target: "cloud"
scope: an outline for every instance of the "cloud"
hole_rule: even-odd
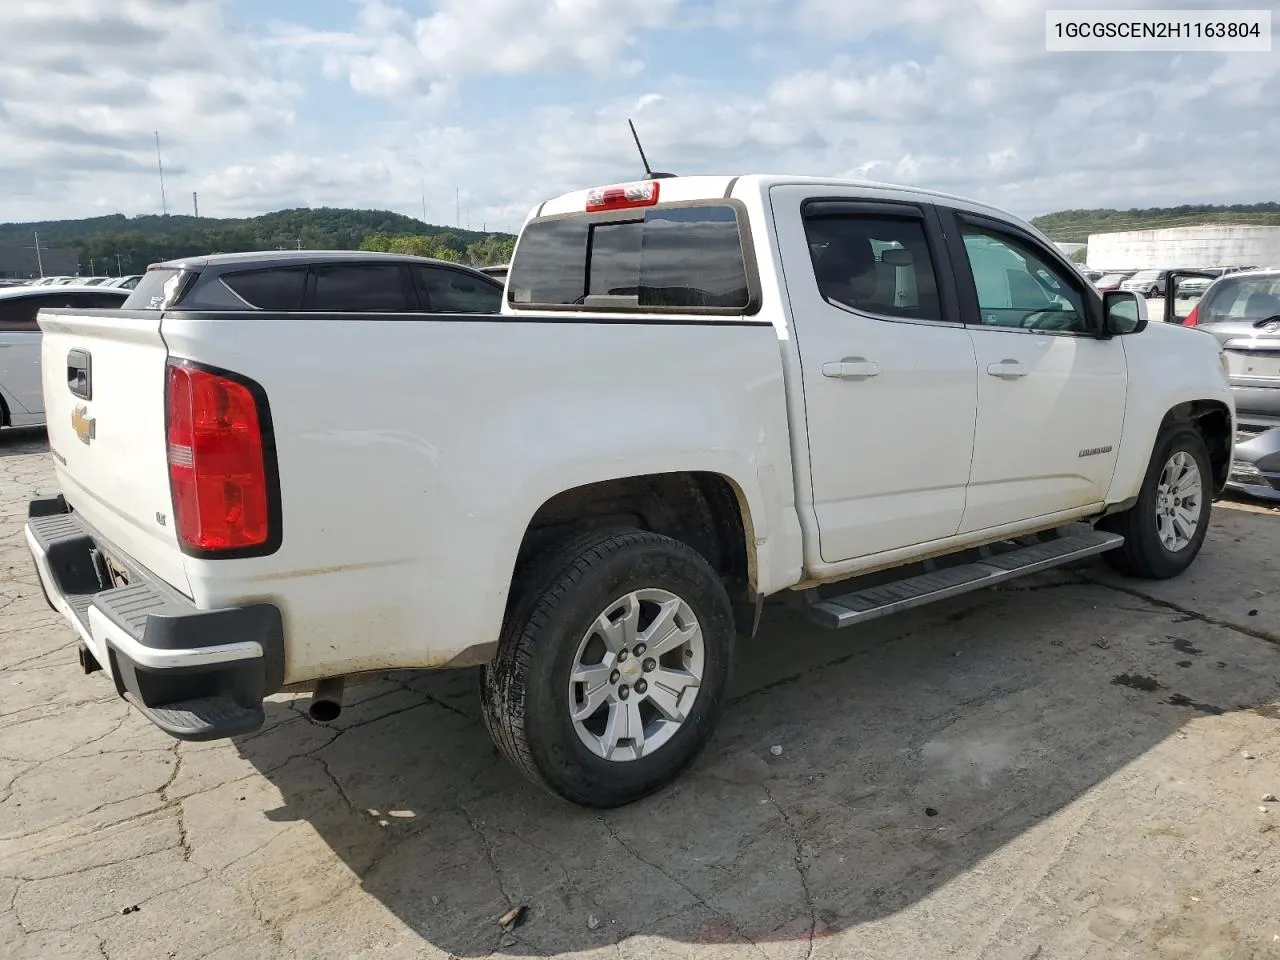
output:
[[[291,122],[297,90],[273,78],[252,43],[230,26],[221,0],[120,0],[114,3],[67,0],[55,4],[28,0],[6,4],[3,21],[4,55],[0,59],[0,139],[5,145],[0,164],[11,174],[14,194],[55,195],[87,186],[87,175],[155,169],[153,130],[160,129],[169,148],[180,154],[183,149],[276,129]],[[172,172],[181,172],[181,158],[171,157]]]
[[[435,104],[446,98],[462,77],[511,76],[541,72],[569,72],[581,69],[598,74],[636,74],[644,63],[634,55],[638,32],[664,26],[681,6],[681,0],[449,0],[440,0],[432,13],[418,18],[401,6],[381,0],[360,0],[355,22],[348,31],[314,31],[288,24],[277,25],[271,43],[294,50],[316,52],[328,77],[345,76],[355,91],[372,96],[394,98],[425,92]]]
[[[229,17],[226,0],[65,0],[58,7],[28,0],[5,22],[6,56],[0,60],[1,218],[78,215],[100,200],[128,212],[158,209],[151,130],[162,131],[171,198],[196,188],[206,215],[241,215],[303,204],[382,207],[420,216],[423,191],[434,222],[453,223],[457,190],[464,223],[514,230],[535,202],[568,189],[632,178],[641,168],[625,118],[634,117],[652,166],[681,173],[787,172],[913,183],[976,197],[1028,216],[1062,208],[1275,199],[1274,157],[1280,148],[1280,70],[1273,55],[1045,53],[1043,11],[1051,0],[574,0],[358,0],[337,28]]]

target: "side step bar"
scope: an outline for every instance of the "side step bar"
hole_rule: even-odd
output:
[[[1125,539],[1120,535],[1076,526],[1071,533],[1051,540],[1015,548],[1002,553],[986,556],[974,562],[925,573],[831,598],[812,600],[807,609],[810,618],[819,625],[833,629],[846,627],[983,588],[1099,554],[1121,546]]]

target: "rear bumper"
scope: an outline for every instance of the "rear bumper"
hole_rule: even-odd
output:
[[[104,541],[60,498],[30,502],[25,537],[49,605],[74,627],[82,639],[82,661],[89,671],[100,666],[114,681],[117,691],[158,727],[178,739],[205,740],[236,736],[259,728],[264,720],[263,699],[283,685],[283,623],[278,607],[263,603],[217,610],[203,610]],[[128,573],[128,585],[112,586],[105,556]]]

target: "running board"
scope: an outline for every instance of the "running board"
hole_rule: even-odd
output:
[[[1119,547],[1125,541],[1121,535],[1086,528],[1055,539],[1017,548],[973,562],[925,573],[831,598],[812,600],[807,608],[810,618],[823,627],[838,629],[991,586],[1033,573],[1054,568]]]

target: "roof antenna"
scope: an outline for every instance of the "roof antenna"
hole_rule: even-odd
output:
[[[676,174],[664,172],[654,172],[650,168],[633,121],[629,118],[628,123],[644,167],[646,178],[652,180],[666,178],[674,178]]]

